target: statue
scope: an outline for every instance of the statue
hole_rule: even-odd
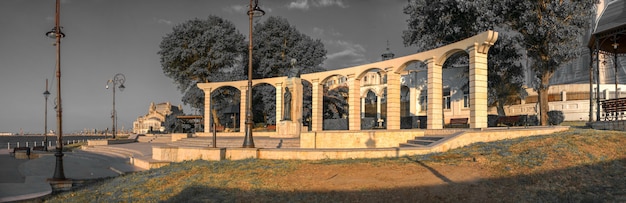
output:
[[[288,87],[285,88],[284,99],[284,107],[283,111],[284,115],[283,116],[283,120],[291,120],[291,92],[290,92]]]
[[[296,59],[291,59],[291,66],[292,66],[288,73],[288,78],[296,77],[300,77],[301,72],[300,69],[295,66],[297,61]]]

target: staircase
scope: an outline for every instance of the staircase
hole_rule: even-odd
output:
[[[145,155],[145,149],[137,150],[126,148],[117,147],[109,146],[96,146],[94,147],[84,147],[80,150],[83,153],[74,153],[78,156],[88,159],[96,159],[101,160],[105,163],[109,163],[110,165],[109,169],[114,171],[119,174],[123,174],[135,172],[145,170],[145,169],[141,167],[137,167],[133,162],[135,157],[148,157],[152,155]]]
[[[407,143],[401,143],[400,146],[401,147],[426,148],[429,148],[441,143],[442,143],[451,138],[455,137],[464,133],[464,131],[461,131],[453,132],[450,134],[446,134],[443,130],[444,133],[429,133],[425,136],[415,137],[415,139],[413,140],[407,140]]]
[[[299,138],[280,138],[258,137],[254,137],[254,143],[256,148],[299,148],[300,145]],[[169,144],[170,146],[187,147],[213,147],[212,144],[213,140],[212,137],[195,137],[191,138],[185,138],[175,142]],[[220,148],[233,148],[242,147],[244,139],[243,137],[218,137],[216,145]]]

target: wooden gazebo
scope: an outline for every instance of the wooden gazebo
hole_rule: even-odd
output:
[[[590,86],[593,86],[594,78],[597,87],[600,87],[600,63],[602,62],[600,59],[600,55],[604,55],[605,57],[612,56],[615,70],[614,74],[615,80],[615,98],[617,98],[618,93],[617,89],[618,83],[618,56],[622,56],[626,55],[626,0],[617,0],[608,3],[608,4],[596,22],[590,39],[588,45],[592,59],[590,63],[590,72],[594,72],[595,76],[590,73]],[[595,89],[596,117],[596,121],[600,121],[600,97],[599,90]],[[590,122],[593,112],[593,108],[590,108]],[[593,104],[593,95],[590,99],[590,104]],[[591,88],[590,94],[595,91]]]

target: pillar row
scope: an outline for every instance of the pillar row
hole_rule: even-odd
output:
[[[312,85],[312,114],[311,127],[312,131],[322,131],[323,127],[323,88],[321,84],[320,83],[319,79],[315,79],[311,81]]]
[[[246,126],[246,117],[247,113],[246,104],[245,106],[247,99],[248,87],[247,85],[245,86],[241,86],[239,89],[241,93],[240,96],[240,105],[240,113],[239,117],[240,125],[239,124],[241,130],[244,126]],[[240,132],[244,132],[242,129]]]
[[[435,63],[435,58],[433,58],[424,62],[427,64],[428,74],[427,85],[428,89],[427,98],[428,103],[427,120],[427,129],[443,129],[443,111],[442,107],[443,103],[442,88],[443,83],[442,76],[442,66]]]
[[[349,89],[348,104],[349,109],[348,122],[349,123],[348,130],[361,130],[361,120],[360,116],[361,112],[360,95],[360,80],[356,78],[354,74],[350,74],[352,75],[348,75],[348,85]]]
[[[387,111],[386,121],[387,125],[386,126],[388,130],[400,129],[400,119],[401,115],[400,110],[400,105],[401,83],[400,79],[401,75],[392,71],[394,69],[387,69],[387,107],[386,111]]]
[[[205,111],[204,112],[204,132],[207,133],[211,132],[212,121],[211,110],[212,112],[211,103],[211,95],[212,89],[210,88],[206,88],[208,89],[203,89],[204,95],[205,96],[204,107]]]
[[[488,124],[487,119],[488,115],[488,95],[487,91],[488,79],[488,74],[487,53],[479,53],[478,44],[476,44],[468,49],[469,57],[469,65],[470,75],[469,79],[470,87],[470,116],[469,120],[470,124],[470,128],[487,128]]]
[[[275,87],[276,91],[275,92],[275,112],[276,122],[281,121],[283,117],[282,108],[283,110],[283,90],[282,83],[277,83]]]

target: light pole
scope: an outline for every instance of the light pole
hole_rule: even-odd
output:
[[[56,107],[57,113],[57,140],[55,157],[56,157],[55,171],[52,180],[65,180],[64,172],[63,167],[63,155],[62,148],[63,150],[62,134],[63,136],[62,127],[62,119],[61,78],[61,56],[60,58],[61,50],[61,38],[65,38],[65,34],[61,32],[60,21],[60,0],[56,0],[55,22],[55,26],[50,32],[44,33],[49,37],[55,39],[56,53],[56,67],[57,89],[57,109]]]
[[[47,110],[48,98],[50,94],[50,93],[48,90],[48,79],[46,79],[46,88],[43,94],[45,99],[44,122],[44,146],[43,146],[45,151],[49,150],[48,149],[47,146],[48,148],[47,142],[48,144],[47,133]]]
[[[259,17],[264,15],[265,13],[258,5],[258,0],[254,0],[254,7],[253,4],[253,0],[250,0],[249,9],[247,13],[249,17],[249,44],[248,49],[249,53],[248,70],[248,83],[247,88],[246,111],[246,120],[245,125],[246,123],[245,136],[243,146],[245,148],[253,148],[255,147],[253,139],[253,135],[252,131],[253,127],[253,118],[251,106],[252,100],[252,51],[253,47],[252,40],[252,28],[253,17]]]
[[[125,89],[124,83],[125,81],[125,77],[122,73],[117,73],[113,78],[107,81],[106,89],[110,88],[109,87],[109,84],[112,84],[113,100],[112,120],[112,134],[114,140],[116,137],[117,120],[117,116],[115,106],[115,89],[117,85],[121,92]]]

